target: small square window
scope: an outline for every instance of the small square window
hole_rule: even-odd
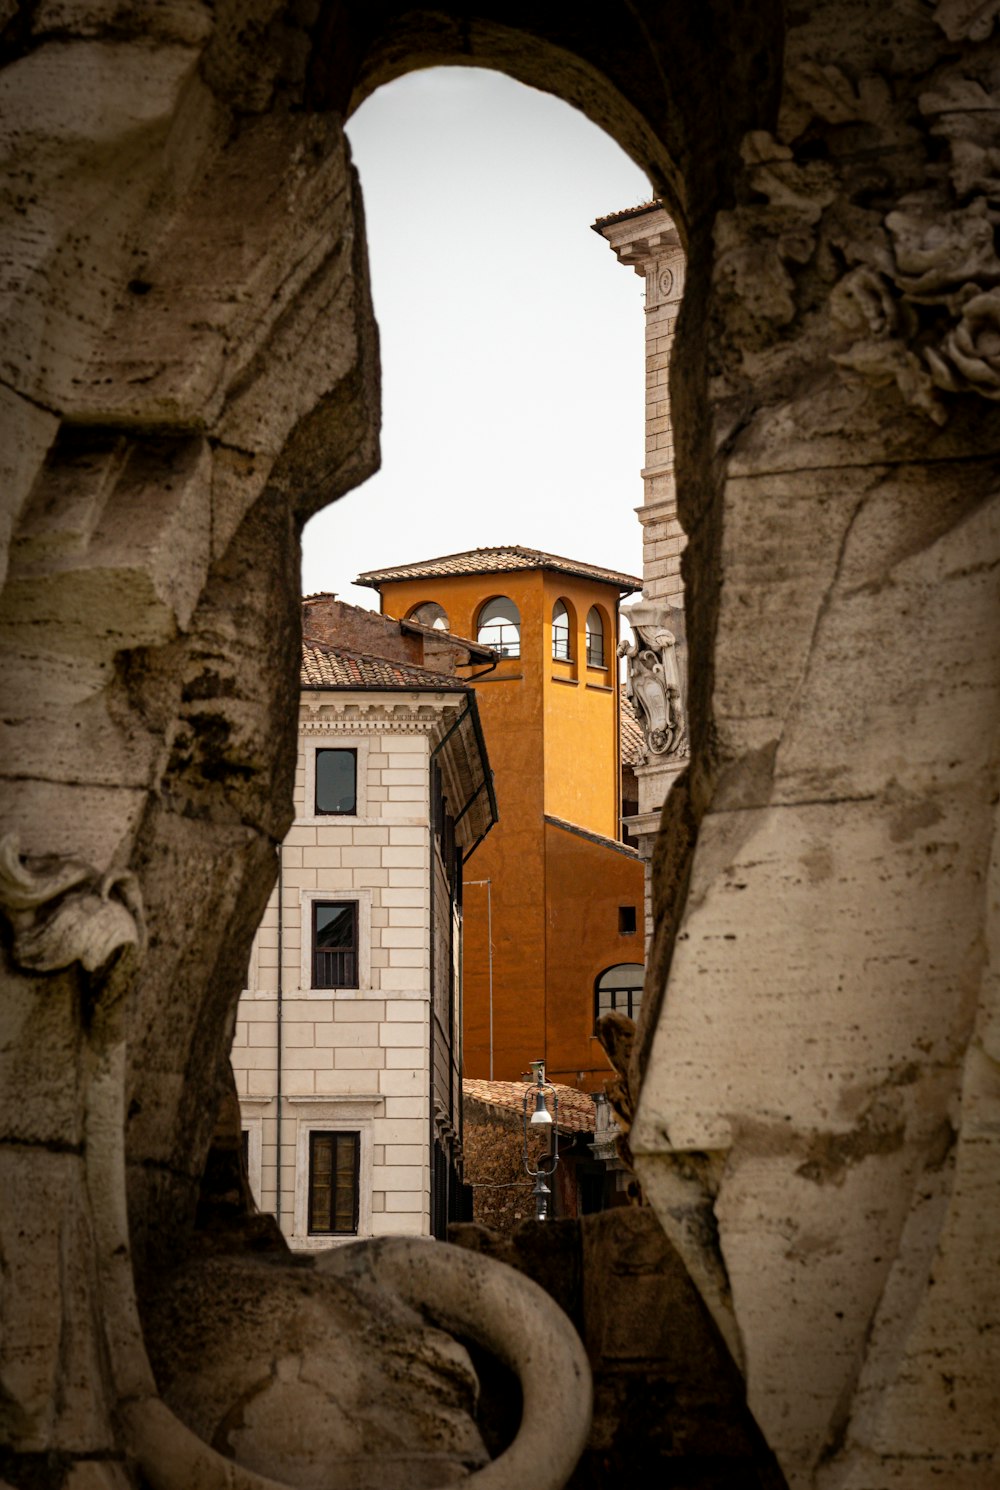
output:
[[[358,1230],[360,1183],[360,1133],[347,1131],[326,1132],[314,1131],[309,1134],[308,1229],[309,1235],[356,1235]]]
[[[637,923],[636,916],[636,907],[631,905],[619,906],[618,915],[618,929],[620,935],[635,935]]]
[[[352,815],[357,812],[357,751],[353,749],[318,749],[315,754],[315,814]]]
[[[355,988],[359,987],[358,930],[358,901],[326,902],[315,901],[313,905],[313,988]]]

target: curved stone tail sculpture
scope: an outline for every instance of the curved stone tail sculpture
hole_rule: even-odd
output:
[[[568,1318],[542,1289],[512,1268],[482,1256],[429,1239],[385,1238],[338,1248],[316,1261],[317,1270],[345,1282],[391,1289],[407,1303],[428,1313],[434,1323],[483,1345],[519,1376],[522,1390],[523,1416],[517,1437],[504,1453],[464,1481],[472,1490],[511,1490],[528,1485],[533,1490],[562,1490],[585,1447],[591,1420],[591,1375],[583,1346]],[[153,1390],[134,1399],[125,1412],[128,1442],[153,1490],[263,1490],[287,1490],[280,1482],[234,1463],[210,1447],[183,1425]]]
[[[126,993],[145,942],[142,900],[131,882],[112,900],[115,875],[102,876],[81,861],[23,861],[15,836],[0,842],[0,902],[14,933],[14,952],[24,966],[50,971],[78,964],[99,971],[100,988],[87,1035],[84,1058],[85,1164],[102,1325],[124,1445],[155,1490],[285,1490],[280,1482],[243,1467],[206,1444],[173,1413],[160,1396],[147,1353],[134,1287],[126,1196],[124,1138],[125,1044],[123,1011]],[[591,1376],[584,1349],[568,1318],[537,1285],[505,1265],[429,1239],[389,1238],[342,1248],[320,1260],[317,1268],[344,1281],[387,1286],[409,1304],[496,1354],[520,1378],[524,1407],[519,1434],[502,1456],[468,1478],[473,1490],[562,1490],[586,1444],[591,1414]]]

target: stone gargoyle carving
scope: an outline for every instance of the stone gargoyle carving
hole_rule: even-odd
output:
[[[680,671],[676,653],[676,633],[667,625],[673,613],[668,605],[643,599],[624,612],[635,634],[632,641],[624,640],[619,644],[618,655],[626,658],[628,667],[626,690],[628,698],[643,729],[648,753],[659,756],[676,756],[684,753],[685,733]]]
[[[25,1008],[33,989],[56,996],[57,980],[78,977],[87,994],[86,1018],[78,1008],[76,1085],[82,1117],[81,1139],[68,1160],[80,1172],[74,1203],[87,1213],[80,1237],[78,1292],[87,1287],[102,1380],[89,1386],[114,1404],[119,1453],[86,1475],[94,1490],[123,1490],[137,1481],[156,1490],[279,1490],[288,1485],[364,1490],[432,1490],[456,1480],[481,1490],[562,1490],[585,1446],[590,1426],[591,1382],[586,1353],[570,1321],[544,1291],[512,1268],[461,1248],[417,1237],[356,1242],[316,1258],[226,1256],[182,1262],[161,1291],[159,1331],[156,1300],[141,1320],[132,1271],[125,1174],[125,1010],[147,950],[142,899],[132,876],[59,856],[24,857],[14,834],[0,840],[0,910],[11,931],[12,977],[4,996],[8,1009]],[[491,1461],[474,1418],[478,1380],[461,1340],[474,1341],[519,1377],[524,1402],[516,1438]],[[15,1214],[25,1195],[7,1192],[5,1202]]]

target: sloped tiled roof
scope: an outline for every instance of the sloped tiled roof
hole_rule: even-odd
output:
[[[632,593],[642,590],[643,579],[630,574],[572,560],[543,551],[516,546],[484,547],[390,568],[365,572],[358,576],[355,583],[378,589],[382,583],[403,580],[512,572],[543,568],[615,585],[621,592]]]
[[[592,225],[593,230],[599,231],[603,227],[612,225],[618,222],[627,220],[658,208],[663,204],[654,199],[631,208],[625,209],[597,218]]]
[[[620,718],[621,758],[623,764],[633,766],[643,761],[645,754],[645,740],[643,730],[636,717],[631,704],[627,697],[625,684],[620,684]]]
[[[302,648],[301,685],[307,688],[352,688],[449,692],[467,692],[469,686],[456,677],[398,661],[364,654],[304,637]]]
[[[500,656],[496,649],[461,636],[451,631],[423,624],[412,619],[403,619],[398,622],[402,629],[424,636],[435,642],[459,646],[477,655],[481,655],[484,660]]]
[[[591,1133],[595,1131],[595,1102],[589,1094],[561,1084],[554,1084],[558,1100],[558,1127],[561,1132],[578,1132]],[[466,1078],[462,1084],[465,1097],[514,1112],[519,1116],[523,1113],[523,1099],[527,1083],[482,1080]]]

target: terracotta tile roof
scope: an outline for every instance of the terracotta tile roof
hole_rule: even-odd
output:
[[[304,637],[302,647],[301,685],[305,688],[351,688],[448,692],[468,692],[468,685],[454,676],[389,659],[359,653]]]
[[[358,576],[354,583],[378,589],[382,583],[401,580],[512,572],[543,568],[608,583],[627,593],[639,592],[642,588],[643,580],[636,576],[572,560],[539,550],[515,545],[496,547],[484,547],[396,567],[365,572]]]
[[[593,230],[600,232],[601,228],[638,216],[661,207],[662,205],[658,200],[652,199],[642,204],[597,218],[591,226]]]
[[[645,758],[645,740],[643,730],[636,717],[631,704],[627,697],[625,685],[620,684],[620,723],[621,757],[623,764],[634,766]]]
[[[554,1083],[558,1101],[558,1127],[561,1132],[578,1132],[589,1133],[595,1131],[595,1104],[591,1096],[574,1088]],[[527,1083],[483,1080],[465,1078],[462,1084],[465,1097],[521,1115],[523,1111],[523,1098]]]

